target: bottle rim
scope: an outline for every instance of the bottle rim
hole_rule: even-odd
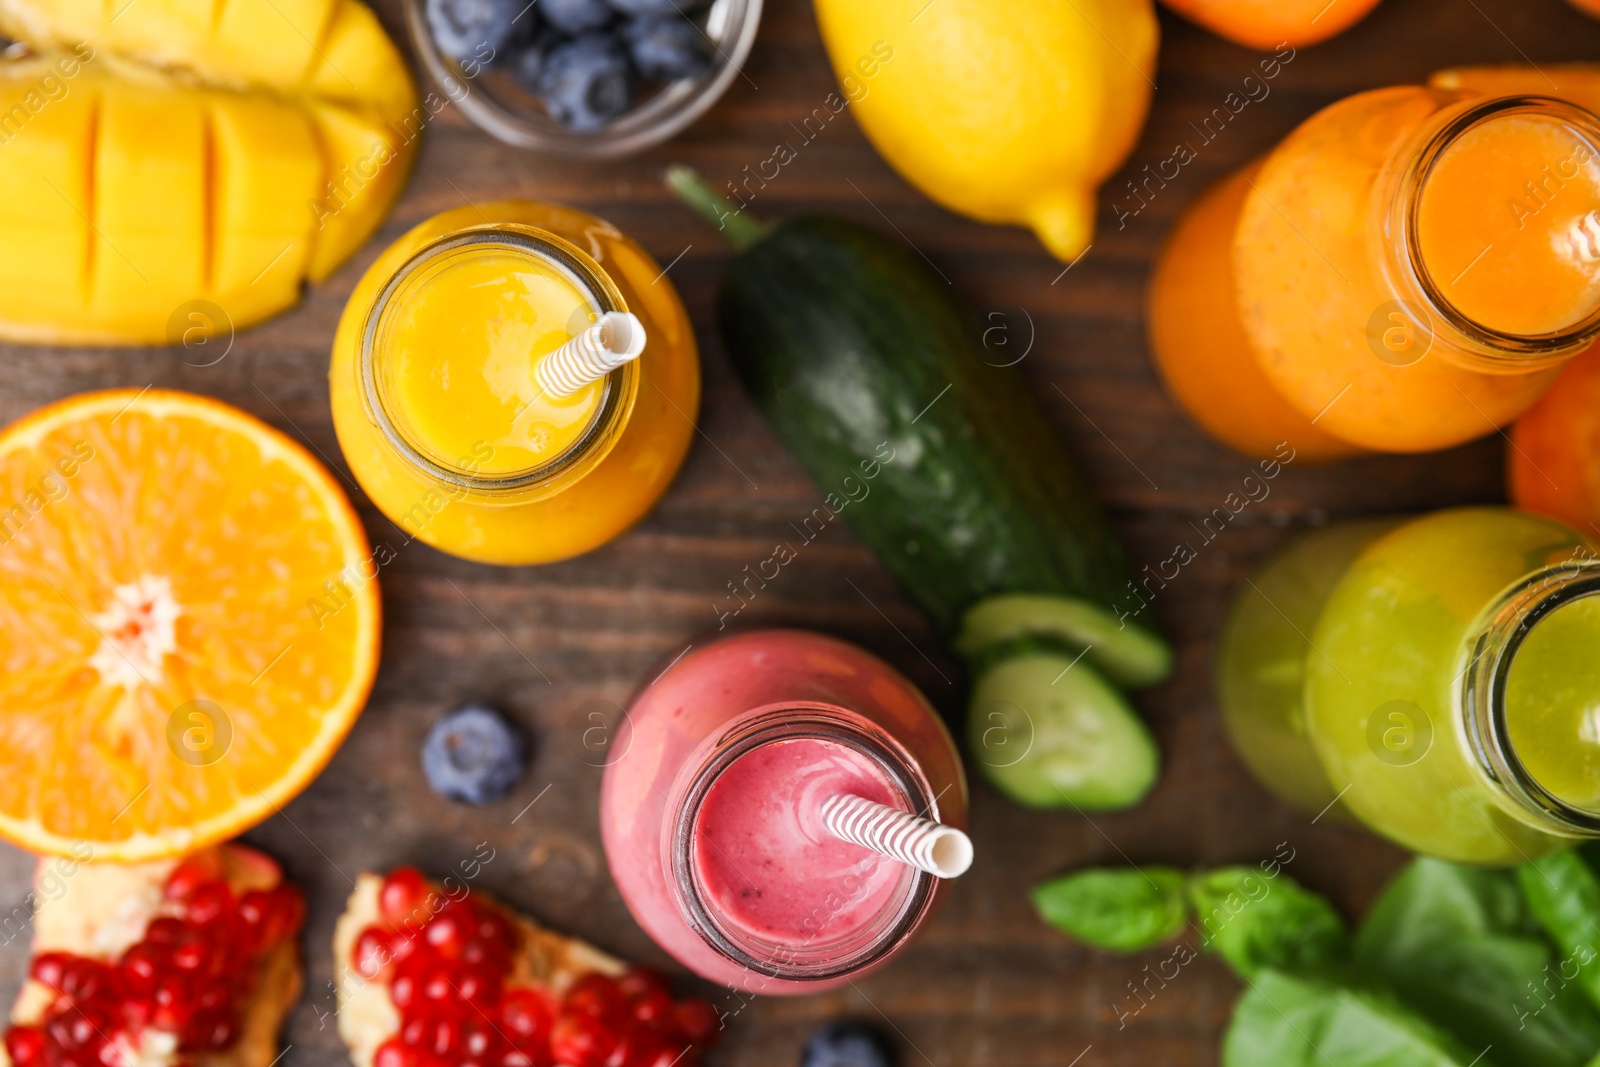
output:
[[[1467,739],[1479,768],[1498,790],[1543,829],[1563,836],[1600,837],[1600,810],[1583,809],[1558,797],[1537,779],[1515,750],[1508,717],[1507,687],[1514,660],[1534,628],[1558,609],[1591,596],[1600,596],[1600,559],[1592,555],[1546,566],[1513,584],[1487,608],[1472,629],[1467,648],[1467,663],[1461,674],[1459,703],[1464,715]]]
[[[429,268],[441,267],[448,258],[481,250],[496,249],[529,256],[560,272],[583,293],[594,315],[628,310],[619,290],[600,266],[575,246],[552,233],[529,225],[508,223],[473,226],[441,236],[419,248],[387,280],[365,315],[359,340],[358,377],[364,410],[390,449],[417,474],[454,491],[514,498],[516,503],[551,495],[586,474],[608,454],[633,408],[639,382],[637,360],[623,365],[603,378],[600,401],[584,432],[557,455],[532,468],[487,475],[466,466],[443,462],[411,439],[393,413],[385,385],[383,334],[412,287],[426,281]]]
[[[801,945],[766,940],[739,929],[724,916],[702,888],[695,860],[696,828],[703,803],[718,778],[739,759],[764,746],[787,740],[808,739],[838,743],[864,756],[885,774],[900,802],[937,821],[939,801],[911,754],[880,727],[846,710],[822,704],[787,704],[756,711],[710,741],[701,758],[688,760],[669,798],[663,829],[668,883],[685,923],[709,947],[734,965],[766,977],[792,982],[823,981],[853,974],[884,960],[906,943],[932,908],[939,880],[926,872],[906,866],[898,891],[869,925],[829,940],[820,930]]]
[[[1469,131],[1490,121],[1516,114],[1537,115],[1563,122],[1600,157],[1600,117],[1569,101],[1538,95],[1516,95],[1469,101],[1446,109],[1419,149],[1409,155],[1389,212],[1387,229],[1403,251],[1395,257],[1403,283],[1431,321],[1416,324],[1434,335],[1444,334],[1451,343],[1466,352],[1478,369],[1528,371],[1559,364],[1600,337],[1600,301],[1588,315],[1563,329],[1536,334],[1516,334],[1487,327],[1464,313],[1450,301],[1428,267],[1421,243],[1419,222],[1424,190],[1445,152]]]

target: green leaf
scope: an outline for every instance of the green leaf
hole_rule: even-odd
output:
[[[1296,973],[1327,968],[1347,960],[1351,943],[1343,920],[1326,899],[1301,887],[1286,875],[1270,876],[1255,867],[1229,867],[1194,877],[1187,887],[1202,939],[1202,948],[1221,956],[1237,973],[1248,978],[1265,967]]]
[[[1184,929],[1187,919],[1184,896],[1185,874],[1167,866],[1138,868],[1085,870],[1051,879],[1035,887],[1031,895],[1036,909],[1048,924],[1090,945],[1122,952],[1135,952],[1168,941]]]
[[[1592,1006],[1600,1008],[1600,879],[1583,858],[1572,852],[1562,852],[1519,866],[1516,874],[1530,910],[1546,934],[1560,949],[1560,958],[1556,967],[1557,977],[1563,981],[1574,981],[1584,992]]]
[[[1237,1005],[1223,1042],[1223,1067],[1469,1067],[1475,1057],[1452,1038],[1386,994],[1315,979],[1291,976],[1268,968],[1258,973]],[[1491,1061],[1486,1057],[1476,1060],[1476,1067],[1490,1067]]]
[[[1373,908],[1356,939],[1356,967],[1366,981],[1387,984],[1406,1005],[1476,1049],[1492,1047],[1500,1067],[1583,1067],[1600,1046],[1600,1021],[1575,985],[1544,984],[1555,971],[1554,953],[1539,931],[1512,873],[1459,867],[1436,860],[1418,859],[1392,883]]]
[[[1473,934],[1535,934],[1539,931],[1513,875],[1508,872],[1465,867],[1430,858],[1418,858],[1391,882],[1365,919],[1358,936],[1358,955],[1368,943],[1383,947],[1389,955],[1399,955],[1457,936]]]

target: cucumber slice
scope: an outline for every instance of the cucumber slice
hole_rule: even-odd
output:
[[[984,598],[965,612],[953,647],[967,659],[976,659],[994,647],[1027,636],[1052,637],[1085,652],[1085,659],[1117,685],[1133,688],[1152,686],[1166,679],[1172,670],[1173,654],[1165,642],[1141,626],[1125,624],[1101,606],[1080,599],[1038,594],[1005,594]]]
[[[1035,648],[992,658],[977,677],[968,714],[968,749],[988,782],[1014,802],[1030,807],[1105,811],[1130,807],[1143,798],[1159,776],[1159,754],[1151,734],[1119,692],[1099,675],[1086,656]]]

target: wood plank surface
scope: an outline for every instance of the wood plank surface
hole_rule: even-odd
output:
[[[179,351],[7,348],[0,352],[0,422],[85,388],[156,385],[214,394],[297,436],[344,475],[329,416],[325,374],[334,325],[356,280],[381,247],[436,211],[508,195],[568,202],[612,220],[669,267],[698,329],[707,378],[699,439],[672,491],[639,528],[585,559],[543,568],[491,569],[410,544],[381,573],[386,628],[383,666],[367,711],[330,767],[305,794],[248,837],[281,857],[309,897],[307,997],[287,1028],[289,1067],[333,1067],[347,1061],[333,1027],[329,936],[356,872],[412,861],[442,876],[486,841],[497,851],[478,883],[545,920],[628,957],[671,964],[628,917],[599,852],[596,805],[601,761],[583,740],[656,665],[712,634],[726,583],[763,557],[821,497],[768,431],[731,376],[711,323],[715,285],[730,256],[659,184],[666,163],[685,160],[719,185],[787,142],[800,150],[751,205],[769,217],[821,210],[900,232],[944,272],[971,307],[1030,349],[1020,367],[1110,505],[1137,567],[1166,559],[1251,468],[1196,432],[1164,394],[1148,361],[1140,308],[1153,253],[1177,216],[1209,183],[1270,146],[1316,109],[1356,90],[1421,79],[1434,68],[1472,62],[1600,58],[1600,27],[1557,0],[1390,0],[1343,38],[1302,52],[1212,142],[1199,145],[1191,126],[1253,73],[1259,57],[1167,15],[1153,116],[1130,160],[1102,196],[1101,228],[1091,252],[1066,275],[1027,232],[975,225],[924,200],[878,158],[847,112],[802,146],[790,125],[836,88],[805,0],[772,0],[745,76],[699,124],[662,148],[618,164],[556,164],[499,144],[448,107],[434,119],[409,189],[376,240],[290,312],[240,335],[225,360],[199,369]],[[1166,953],[1122,960],[1087,951],[1048,931],[1031,913],[1024,891],[1042,876],[1078,865],[1151,861],[1197,865],[1262,859],[1285,841],[1296,855],[1288,871],[1357,915],[1404,857],[1367,834],[1293,813],[1254,785],[1226,746],[1211,687],[1212,642],[1233,585],[1292,531],[1338,518],[1501,500],[1502,441],[1496,436],[1443,454],[1288,469],[1172,582],[1154,606],[1179,650],[1175,679],[1138,699],[1167,761],[1160,785],[1139,810],[1093,818],[1018,810],[973,780],[977,864],[896,965],[834,995],[750,1003],[707,989],[734,1021],[713,1066],[795,1064],[801,1040],[817,1022],[844,1014],[874,1021],[899,1036],[905,1065],[1025,1067],[1199,1067],[1213,1064],[1238,984],[1210,959],[1195,961],[1135,1015],[1128,985]],[[959,715],[965,679],[870,554],[839,525],[804,549],[738,618],[738,624],[812,626],[855,640],[905,670],[947,714]],[[437,714],[470,698],[498,702],[536,739],[533,769],[512,797],[482,810],[449,805],[429,794],[418,767],[418,743]],[[1128,181],[1186,141],[1199,153],[1139,214],[1117,220]],[[0,848],[0,913],[24,901],[30,862],[21,852]],[[0,995],[8,1000],[26,966],[26,932],[0,946]],[[351,486],[371,537],[399,544],[393,527]],[[397,4],[380,8],[391,31],[404,32]]]

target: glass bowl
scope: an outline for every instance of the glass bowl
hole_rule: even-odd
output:
[[[703,115],[723,94],[740,71],[752,47],[762,12],[763,0],[718,0],[692,17],[713,45],[708,69],[697,77],[643,88],[634,104],[604,128],[592,131],[575,130],[546,114],[536,96],[518,84],[505,64],[490,66],[458,62],[438,49],[429,30],[423,0],[407,0],[406,21],[419,58],[430,76],[471,121],[503,142],[558,157],[577,159],[608,159],[638,153],[669,139]]]

